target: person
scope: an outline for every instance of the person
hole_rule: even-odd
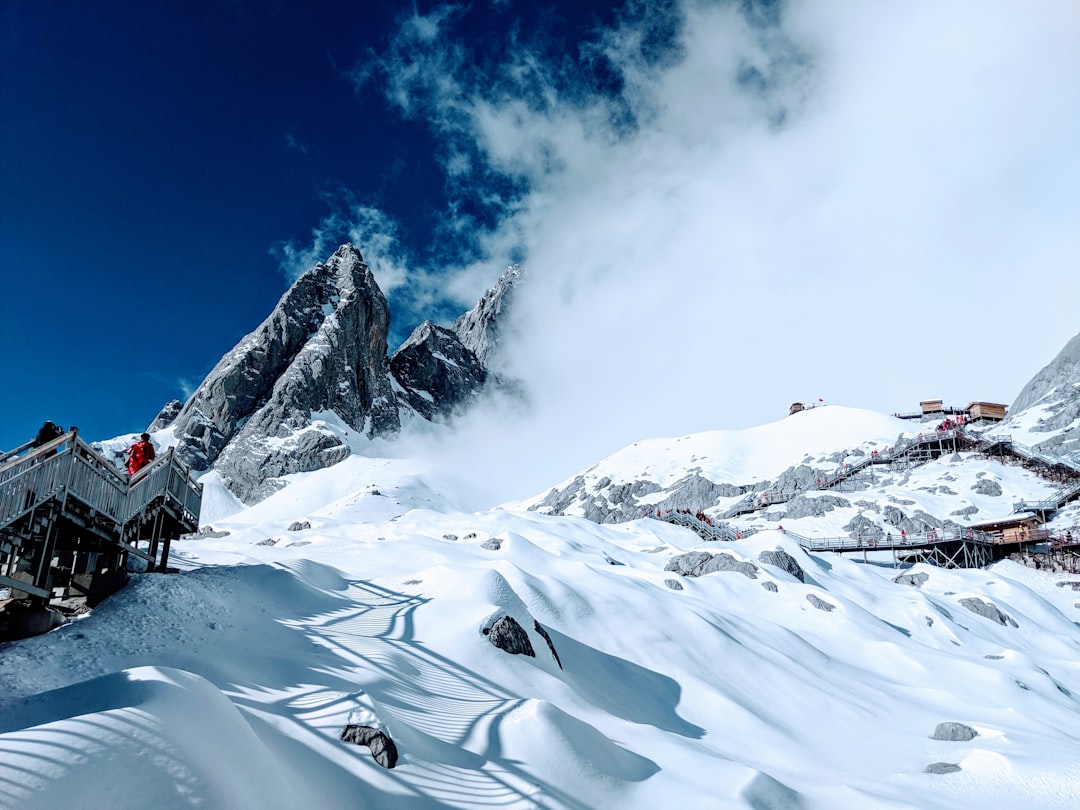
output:
[[[64,433],[63,428],[47,420],[39,430],[37,435],[34,440],[32,446],[39,447],[63,435]]]
[[[127,449],[127,468],[128,474],[132,476],[152,462],[155,458],[156,454],[148,433],[144,433],[140,435],[140,440]]]
[[[43,446],[64,435],[63,428],[47,420],[39,430],[37,435],[30,446],[33,448],[38,448]],[[53,457],[57,452],[55,447],[42,455],[42,459]]]

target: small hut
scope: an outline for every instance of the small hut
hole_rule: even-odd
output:
[[[943,411],[943,400],[939,399],[935,400],[926,400],[919,403],[923,417],[940,415]]]
[[[795,402],[790,405],[789,411],[789,415],[791,415],[805,410],[804,404],[800,402]]]
[[[969,419],[973,421],[979,420],[994,421],[1000,421],[1004,419],[1006,415],[1006,405],[997,403],[983,402],[972,402],[967,409]]]
[[[1042,539],[1046,532],[1040,529],[1040,524],[1037,516],[1031,512],[1022,512],[1005,517],[969,524],[971,528],[993,535],[999,543],[1025,543]]]

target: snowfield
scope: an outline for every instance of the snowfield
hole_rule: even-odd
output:
[[[430,808],[1074,808],[1080,786],[1080,579],[1001,562],[986,570],[894,569],[890,561],[807,553],[763,516],[745,517],[759,532],[733,543],[705,543],[688,530],[649,519],[614,525],[509,508],[466,513],[457,504],[450,475],[404,461],[353,457],[327,470],[295,476],[291,485],[255,507],[211,521],[215,534],[174,543],[172,561],[183,573],[141,575],[84,618],[42,636],[0,646],[0,808]],[[645,465],[669,482],[696,466],[719,480],[740,484],[776,476],[801,460],[895,441],[896,419],[830,407],[749,431],[639,442],[588,473],[631,481]],[[974,504],[977,520],[1008,514],[1012,498],[1038,498],[1050,485],[1030,473],[963,453],[877,480],[863,492],[842,494],[852,505],[790,524],[800,533],[831,537],[849,517],[904,500],[937,516]],[[372,718],[397,744],[397,768],[380,768],[366,748],[338,739],[351,717]],[[696,550],[727,554],[754,567],[686,577],[664,569],[674,556]],[[522,629],[535,655],[511,655],[491,644],[494,623],[507,615]],[[800,566],[799,577],[760,558],[779,547]],[[235,507],[208,482],[208,499],[222,516]]]

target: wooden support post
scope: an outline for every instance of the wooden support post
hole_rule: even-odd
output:
[[[154,561],[157,557],[157,552],[161,531],[161,526],[163,514],[160,510],[155,516],[153,520],[153,525],[148,553]],[[155,563],[151,563],[151,571],[155,567]]]
[[[49,592],[48,581],[49,583],[52,556],[56,541],[56,537],[59,527],[59,520],[54,516],[46,532],[45,540],[40,548],[41,557],[38,562],[38,566],[33,583],[36,588]]]
[[[171,531],[164,539],[162,554],[160,562],[158,566],[158,571],[162,573],[167,573],[168,565],[168,561],[171,544]]]

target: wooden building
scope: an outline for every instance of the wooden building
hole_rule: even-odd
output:
[[[789,411],[789,415],[791,415],[803,411],[805,408],[803,403],[799,402],[795,402],[791,404]]]
[[[926,400],[920,402],[921,413],[925,416],[942,414],[943,408],[943,400],[939,399],[935,400]]]
[[[972,402],[967,409],[969,419],[975,420],[999,421],[1005,418],[1007,409],[1006,405],[1002,404],[985,402]]]
[[[1004,517],[970,524],[970,528],[992,535],[998,543],[1029,543],[1043,540],[1048,533],[1040,528],[1041,525],[1036,515],[1030,512],[1024,512]]]

